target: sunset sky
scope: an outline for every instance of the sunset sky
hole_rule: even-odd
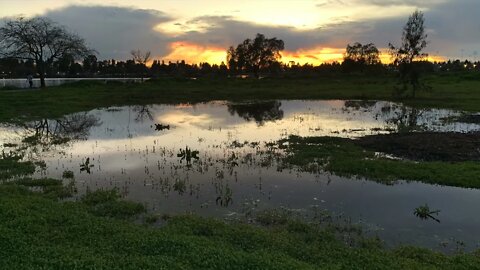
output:
[[[284,40],[286,46],[282,60],[316,64],[340,60],[347,44],[357,41],[363,43],[373,42],[384,52],[389,42],[399,44],[401,36],[402,28],[408,17],[416,8],[425,12],[427,30],[430,42],[427,51],[433,59],[465,58],[480,60],[480,22],[478,15],[480,8],[480,0],[299,0],[295,1],[279,0],[236,1],[226,0],[165,0],[151,1],[143,0],[131,1],[31,0],[0,0],[0,17],[31,16],[47,16],[66,26],[86,39],[87,43],[99,52],[98,59],[127,59],[132,49],[150,50],[155,58],[170,61],[185,60],[191,63],[205,62],[219,63],[225,60],[227,48],[259,33]],[[382,59],[388,61],[386,54]]]

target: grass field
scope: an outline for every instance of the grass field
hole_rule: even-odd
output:
[[[480,257],[475,254],[461,254],[449,256],[416,247],[400,247],[393,250],[384,250],[378,240],[359,237],[348,245],[342,242],[337,235],[342,232],[334,228],[305,223],[277,215],[265,215],[259,219],[261,225],[250,225],[238,223],[228,224],[222,221],[191,216],[181,216],[161,219],[143,218],[143,224],[132,224],[133,217],[143,211],[141,205],[119,201],[114,192],[101,191],[89,194],[78,202],[60,202],[49,193],[31,192],[26,188],[37,185],[43,187],[55,185],[55,180],[25,181],[0,185],[0,254],[1,258],[0,269],[480,269]]]
[[[396,79],[389,77],[382,78],[367,76],[339,76],[320,78],[275,78],[258,80],[252,79],[179,79],[169,78],[152,80],[142,84],[123,84],[119,83],[105,84],[90,82],[84,82],[32,91],[0,91],[0,122],[21,121],[44,118],[54,118],[70,113],[117,105],[137,105],[159,103],[191,103],[214,100],[234,100],[297,99],[350,99],[391,100],[400,101],[416,107],[437,107],[471,111],[478,111],[480,102],[480,75],[474,74],[465,74],[461,75],[431,76],[426,78],[427,84],[431,86],[433,90],[420,92],[416,99],[394,99],[392,95]]]

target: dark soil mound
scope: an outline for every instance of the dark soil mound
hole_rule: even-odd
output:
[[[469,115],[465,115],[461,116],[456,120],[459,122],[465,123],[480,124],[480,114],[473,114]]]
[[[391,154],[403,158],[426,161],[480,161],[480,132],[472,133],[447,133],[425,132],[423,133],[403,133],[383,135],[379,135],[367,136],[354,141],[356,144],[370,150]]]

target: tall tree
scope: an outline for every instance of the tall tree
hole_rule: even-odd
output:
[[[261,70],[269,67],[273,64],[278,62],[281,57],[280,53],[284,48],[284,43],[282,40],[275,38],[268,39],[262,34],[257,34],[254,40],[247,39],[240,44],[235,48],[231,46],[227,51],[227,62],[231,70],[253,72],[257,79]]]
[[[403,29],[402,38],[402,43],[398,48],[390,43],[389,46],[391,53],[394,59],[394,63],[398,66],[400,74],[400,79],[403,86],[400,92],[405,93],[408,89],[407,85],[411,85],[412,89],[412,97],[415,97],[416,91],[423,86],[420,81],[421,72],[418,63],[418,61],[428,56],[427,54],[423,52],[427,45],[427,34],[425,33],[424,22],[424,16],[423,12],[416,10],[409,18]]]
[[[71,33],[61,26],[47,18],[39,17],[29,19],[21,18],[6,21],[3,27],[0,27],[0,54],[4,57],[31,60],[35,61],[36,66],[36,70],[39,74],[42,88],[45,87],[45,74],[54,62],[69,55],[75,59],[78,59],[94,52],[86,46],[84,40],[75,34]]]
[[[380,63],[379,52],[376,46],[372,43],[367,44],[363,45],[357,42],[352,45],[348,44],[346,50],[344,57],[343,66],[350,70],[358,70],[363,71],[365,66],[374,65]]]

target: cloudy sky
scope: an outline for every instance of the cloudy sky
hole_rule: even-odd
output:
[[[427,31],[430,41],[427,51],[433,59],[467,58],[480,60],[480,21],[478,17],[480,13],[480,0],[234,0],[133,0],[0,0],[0,17],[31,16],[46,16],[66,26],[86,39],[89,45],[98,51],[100,59],[128,59],[132,49],[150,50],[155,58],[169,61],[184,60],[195,63],[205,61],[219,63],[225,59],[227,48],[259,33],[263,33],[268,37],[276,37],[285,41],[286,48],[283,54],[283,61],[307,62],[317,64],[321,62],[341,59],[343,53],[347,44],[355,42],[367,43],[372,42],[384,50],[389,42],[399,44],[401,36],[402,28],[410,14],[417,8],[425,13]]]

